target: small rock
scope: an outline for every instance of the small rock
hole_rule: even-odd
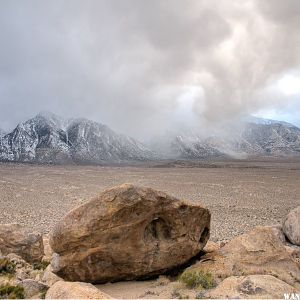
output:
[[[30,298],[34,296],[36,296],[42,293],[45,293],[49,287],[43,283],[32,279],[26,279],[22,281],[18,284],[24,288],[24,293],[26,298]]]
[[[64,280],[52,272],[52,268],[50,264],[45,270],[42,278],[42,282],[48,285],[49,286],[51,286],[58,281],[64,281]]]
[[[59,281],[54,284],[54,285],[50,287],[46,294],[45,300],[46,299],[110,299],[111,297],[97,289],[96,287],[91,284],[82,282],[71,282]]]
[[[273,233],[278,237],[280,241],[284,244],[286,243],[286,238],[283,232],[282,227],[283,226],[277,225],[273,226],[266,226],[269,227],[273,230]]]
[[[211,290],[204,293],[205,298],[211,298],[215,299],[217,298],[228,299],[226,298],[235,299],[281,299],[285,293],[295,293],[296,289],[292,286],[270,275],[252,275],[248,276],[241,276],[237,277],[235,276],[229,277],[222,281],[215,289]]]
[[[296,245],[300,246],[300,206],[290,212],[286,217],[283,224],[283,231],[286,236],[291,243]]]

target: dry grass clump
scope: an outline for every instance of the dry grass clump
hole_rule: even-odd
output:
[[[7,258],[0,258],[0,275],[3,275],[14,274],[15,272],[16,265]]]
[[[0,299],[24,299],[25,297],[24,292],[24,288],[20,286],[16,286],[7,284],[5,285],[0,286]]]
[[[179,280],[180,281],[185,284],[188,288],[207,289],[213,288],[215,286],[215,282],[212,274],[208,272],[206,272],[202,270],[186,270],[180,275]]]

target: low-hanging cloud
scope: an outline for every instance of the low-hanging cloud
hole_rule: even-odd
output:
[[[11,0],[0,2],[0,37],[1,41],[0,60],[0,127],[9,128],[42,110],[49,110],[67,117],[87,117],[107,124],[117,130],[142,138],[168,130],[179,124],[199,123],[206,128],[213,128],[224,123],[264,109],[280,109],[286,104],[294,108],[295,96],[289,97],[271,88],[281,77],[290,72],[298,72],[300,65],[300,2],[296,0],[248,0],[244,1],[208,0],[164,0],[144,1],[132,0],[44,1],[34,0],[23,2]],[[184,108],[185,98],[188,109]]]

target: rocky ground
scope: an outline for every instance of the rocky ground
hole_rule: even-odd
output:
[[[126,182],[152,187],[166,192],[181,199],[189,199],[193,201],[199,201],[211,210],[212,216],[211,240],[226,241],[237,235],[247,231],[257,225],[272,225],[280,223],[289,210],[299,205],[300,183],[300,161],[281,161],[225,161],[200,163],[188,162],[164,163],[152,165],[129,167],[71,166],[50,166],[7,164],[0,164],[0,223],[9,223],[16,222],[43,233],[48,232],[58,220],[70,210],[94,196],[106,188]]]
[[[300,206],[293,209],[280,220],[281,226],[259,226],[226,242],[215,242],[208,240],[210,214],[208,210],[193,202],[177,199],[161,191],[130,184],[123,184],[104,191],[69,213],[57,222],[49,234],[35,233],[21,225],[13,224],[0,224],[0,298],[7,299],[23,298],[40,299],[182,299],[282,299],[298,299],[300,288]]]

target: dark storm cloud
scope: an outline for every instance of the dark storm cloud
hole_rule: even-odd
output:
[[[290,70],[299,68],[299,0],[282,1],[278,0],[260,1],[216,1],[212,0],[179,1],[175,0],[155,1],[139,1],[135,0],[115,1],[0,1],[0,115],[1,127],[8,128],[42,110],[49,110],[68,117],[83,116],[111,125],[115,129],[138,136],[156,133],[172,127],[174,122],[190,122],[190,115],[180,113],[184,106],[190,105],[190,113],[195,112],[198,120],[205,122],[207,126],[229,120],[265,107],[281,105],[283,99],[266,96],[263,91],[266,86]],[[185,101],[189,97],[194,101]]]

